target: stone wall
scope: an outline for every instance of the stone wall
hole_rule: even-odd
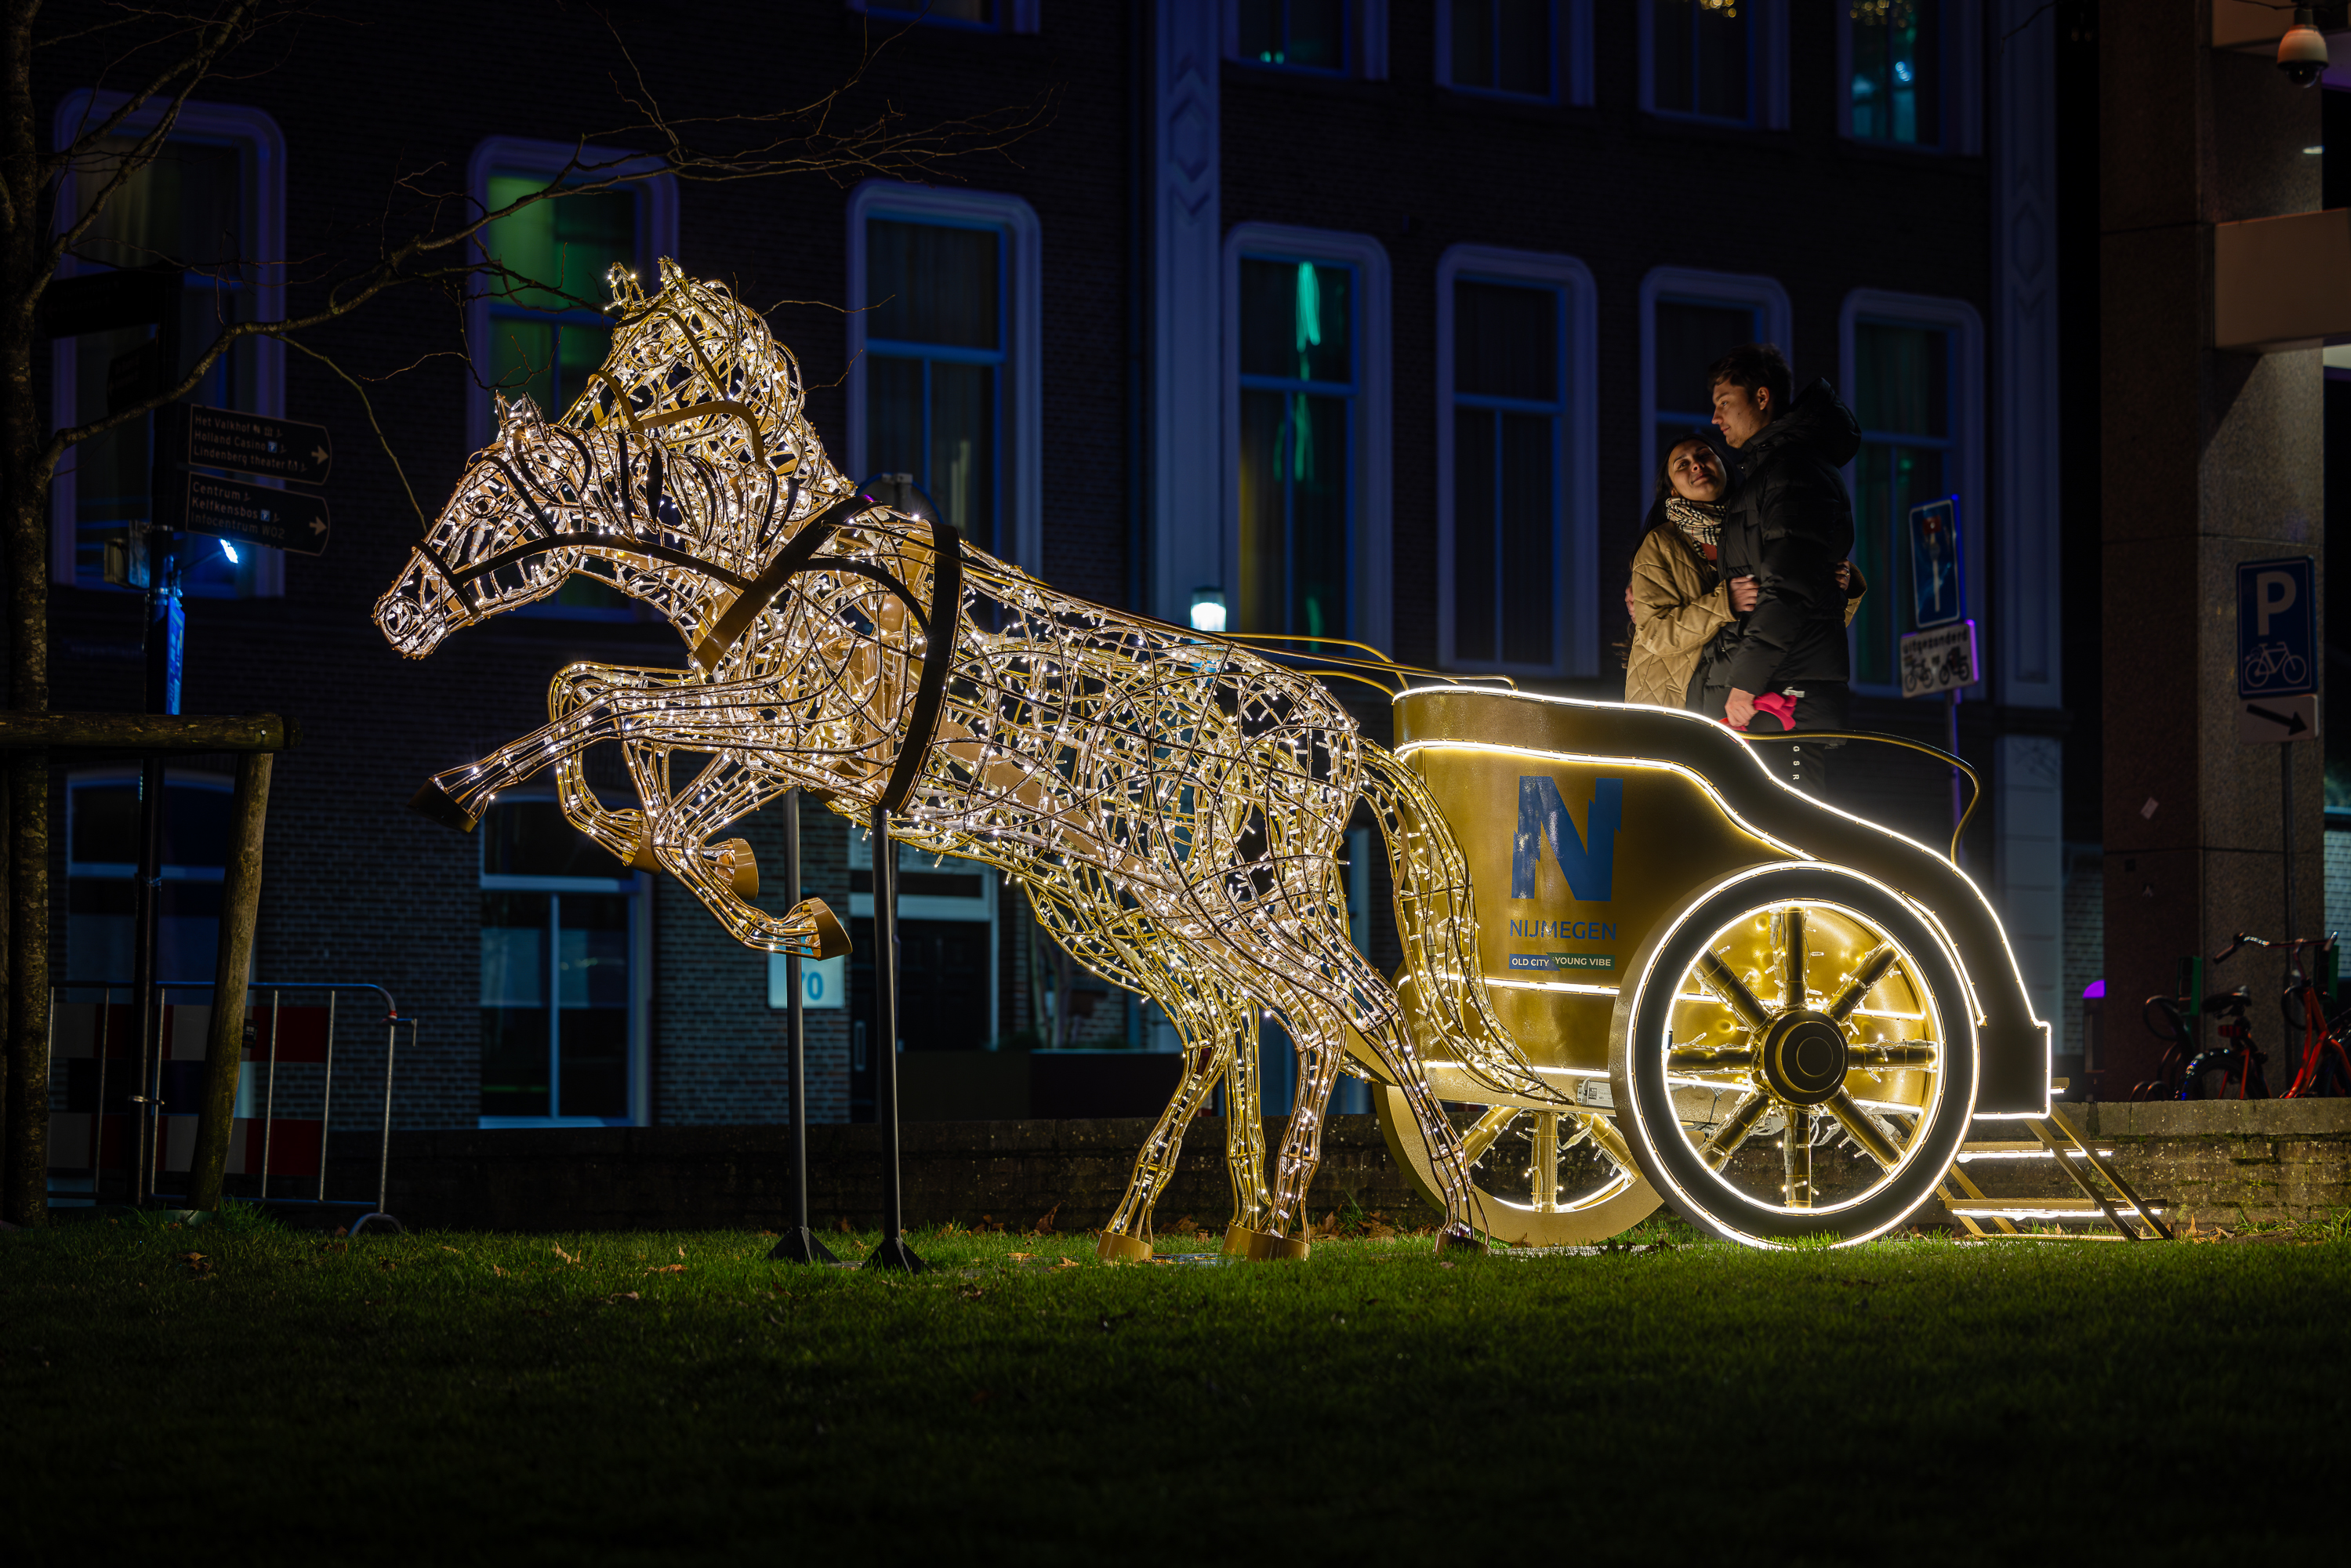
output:
[[[442,1228],[513,1229],[778,1228],[790,1200],[788,1127],[724,1127],[394,1132],[388,1206],[407,1224]],[[2317,1219],[2351,1207],[2351,1100],[2078,1105],[2064,1110],[2147,1199],[2206,1228]],[[907,1124],[902,1130],[904,1220],[911,1226],[990,1221],[1026,1230],[1049,1212],[1061,1232],[1099,1228],[1114,1211],[1150,1122],[1144,1118]],[[1431,1225],[1437,1217],[1391,1158],[1373,1116],[1337,1116],[1329,1121],[1309,1208],[1318,1218],[1348,1198],[1404,1226]],[[868,1124],[810,1127],[811,1215],[817,1225],[877,1223],[881,1187],[879,1129]],[[1214,1230],[1231,1215],[1221,1120],[1203,1116],[1190,1131],[1176,1177],[1156,1212],[1163,1230],[1187,1215]],[[1973,1163],[1970,1174],[1996,1197],[2071,1196],[2074,1190],[2046,1161]],[[372,1136],[338,1134],[329,1194],[348,1198],[374,1192],[378,1148]],[[2022,1130],[1982,1124],[1984,1137],[2021,1137]],[[1267,1144],[1277,1145],[1282,1124],[1268,1122]]]

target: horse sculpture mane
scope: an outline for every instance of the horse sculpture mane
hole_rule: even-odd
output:
[[[1405,1096],[1435,1156],[1453,1233],[1468,1234],[1468,1172],[1459,1141],[1427,1091],[1414,1040],[1435,1040],[1496,1094],[1554,1102],[1492,1014],[1473,960],[1475,928],[1461,852],[1418,778],[1362,734],[1327,689],[1237,644],[1074,600],[975,549],[951,576],[931,528],[856,495],[802,420],[797,368],[753,312],[663,263],[664,290],[648,301],[622,285],[612,358],[558,423],[515,408],[377,613],[394,643],[421,655],[450,630],[505,609],[571,558],[611,564],[605,580],[661,608],[698,652],[686,670],[574,665],[556,677],[547,727],[432,782],[419,800],[445,820],[468,827],[496,792],[553,765],[570,820],[624,860],[677,874],[743,942],[774,950],[827,951],[829,913],[758,911],[747,845],[717,835],[789,788],[819,789],[834,811],[863,822],[897,775],[907,780],[892,831],[922,849],[992,864],[1023,887],[1045,926],[1086,967],[1157,1000],[1185,1039],[1185,1081],[1146,1146],[1104,1248],[1141,1247],[1185,1126],[1221,1076],[1229,1087],[1238,1230],[1278,1240],[1293,1225],[1317,1161],[1322,1109],[1351,1050]],[[1356,800],[1367,798],[1386,835],[1411,984],[1401,997],[1350,941],[1337,855]],[[1255,1020],[1280,1017],[1301,1054],[1299,1098],[1269,1186],[1256,1138]],[[621,743],[640,797],[636,810],[608,810],[585,787],[580,758],[604,740]],[[939,638],[949,659],[935,729],[909,739],[917,673]],[[540,574],[509,592],[477,570],[500,552]],[[673,752],[711,758],[684,789],[671,786]],[[681,476],[712,499],[703,518],[677,499]]]

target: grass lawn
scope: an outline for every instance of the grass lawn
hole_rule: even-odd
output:
[[[1306,1265],[1099,1265],[1087,1240],[924,1233],[914,1239],[938,1271],[913,1280],[768,1263],[757,1234],[423,1235],[340,1242],[250,1224],[178,1230],[126,1219],[0,1236],[0,1556],[16,1568],[120,1562],[549,1563],[800,1562],[811,1549],[894,1559],[1181,1562],[1233,1559],[1782,1561],[2195,1561],[2259,1544],[2338,1538],[2351,1385],[2344,1357],[2351,1244],[1886,1243],[1764,1256],[1708,1243],[1628,1253],[1437,1260],[1426,1237],[1320,1243]]]

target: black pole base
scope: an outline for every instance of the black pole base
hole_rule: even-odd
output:
[[[837,1263],[839,1260],[819,1240],[809,1227],[799,1226],[785,1231],[778,1245],[767,1255],[769,1260],[830,1264]]]
[[[928,1267],[907,1245],[902,1237],[893,1236],[883,1239],[862,1267],[865,1269],[918,1274],[928,1270]]]

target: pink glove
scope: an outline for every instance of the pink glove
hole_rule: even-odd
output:
[[[1792,733],[1795,728],[1793,718],[1796,703],[1783,693],[1766,693],[1755,698],[1754,706],[1759,713],[1769,715],[1778,720],[1784,731]]]

